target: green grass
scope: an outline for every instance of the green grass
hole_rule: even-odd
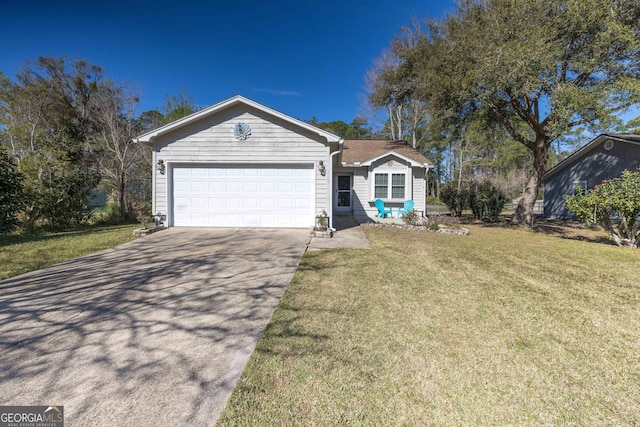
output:
[[[390,229],[365,228],[374,250],[337,250],[306,253],[243,374],[220,419],[221,425],[640,425],[640,251],[531,231],[470,225],[471,235],[464,237]]]
[[[120,225],[116,226],[102,226],[88,227],[73,231],[50,233],[45,233],[34,235],[18,235],[0,236],[0,280],[6,279],[21,274],[95,252],[116,246],[135,239],[131,232],[139,226],[133,225]]]

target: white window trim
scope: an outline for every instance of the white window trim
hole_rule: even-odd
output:
[[[388,197],[379,199],[390,202],[402,202],[411,199],[412,183],[413,176],[411,168],[407,167],[400,168],[392,167],[379,167],[370,169],[371,182],[370,191],[372,201],[379,198],[375,196],[375,176],[378,174],[383,174],[388,175],[387,192],[387,196],[391,196],[392,192],[392,174],[401,174],[405,176],[404,194],[404,198],[392,198]]]
[[[571,195],[575,195],[576,194],[575,190],[576,186],[580,185],[585,194],[589,191],[588,184],[586,180],[574,180],[572,184],[571,191]]]

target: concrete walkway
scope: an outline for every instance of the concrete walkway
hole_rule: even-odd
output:
[[[333,225],[336,230],[333,237],[329,238],[325,237],[312,237],[308,248],[311,251],[315,250],[339,248],[372,249],[370,243],[359,225],[353,217],[349,216],[335,216]]]
[[[307,229],[169,229],[116,248],[0,282],[0,405],[63,405],[67,426],[213,426],[295,270],[309,240]]]

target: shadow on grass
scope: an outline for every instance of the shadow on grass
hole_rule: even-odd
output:
[[[563,239],[588,242],[615,246],[615,244],[600,227],[589,227],[579,222],[568,220],[537,218],[534,226],[530,228],[533,232]],[[493,223],[480,222],[474,221],[469,218],[464,223],[469,223],[477,224],[483,227],[490,228],[516,229],[520,226],[514,226],[509,223],[510,217],[501,216],[500,221]]]
[[[0,247],[8,246],[18,244],[56,240],[63,238],[93,234],[99,234],[105,232],[109,232],[121,228],[127,228],[136,223],[127,223],[129,224],[109,225],[87,226],[80,226],[61,231],[50,231],[36,230],[36,232],[25,234],[0,235]]]
[[[608,238],[604,232],[600,227],[595,228],[591,228],[581,225],[575,225],[574,223],[558,220],[544,220],[538,222],[533,228],[534,233],[535,232],[565,239],[589,242],[616,246],[614,242]]]

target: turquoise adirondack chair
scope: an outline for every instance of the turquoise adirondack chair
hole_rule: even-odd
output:
[[[377,213],[376,216],[384,218],[386,217],[386,215],[392,216],[392,208],[385,208],[384,203],[381,199],[376,199],[375,201],[375,205],[378,211],[378,215]]]
[[[412,200],[406,200],[403,207],[398,209],[398,217],[400,217],[403,215],[408,213],[414,209],[414,201]]]

